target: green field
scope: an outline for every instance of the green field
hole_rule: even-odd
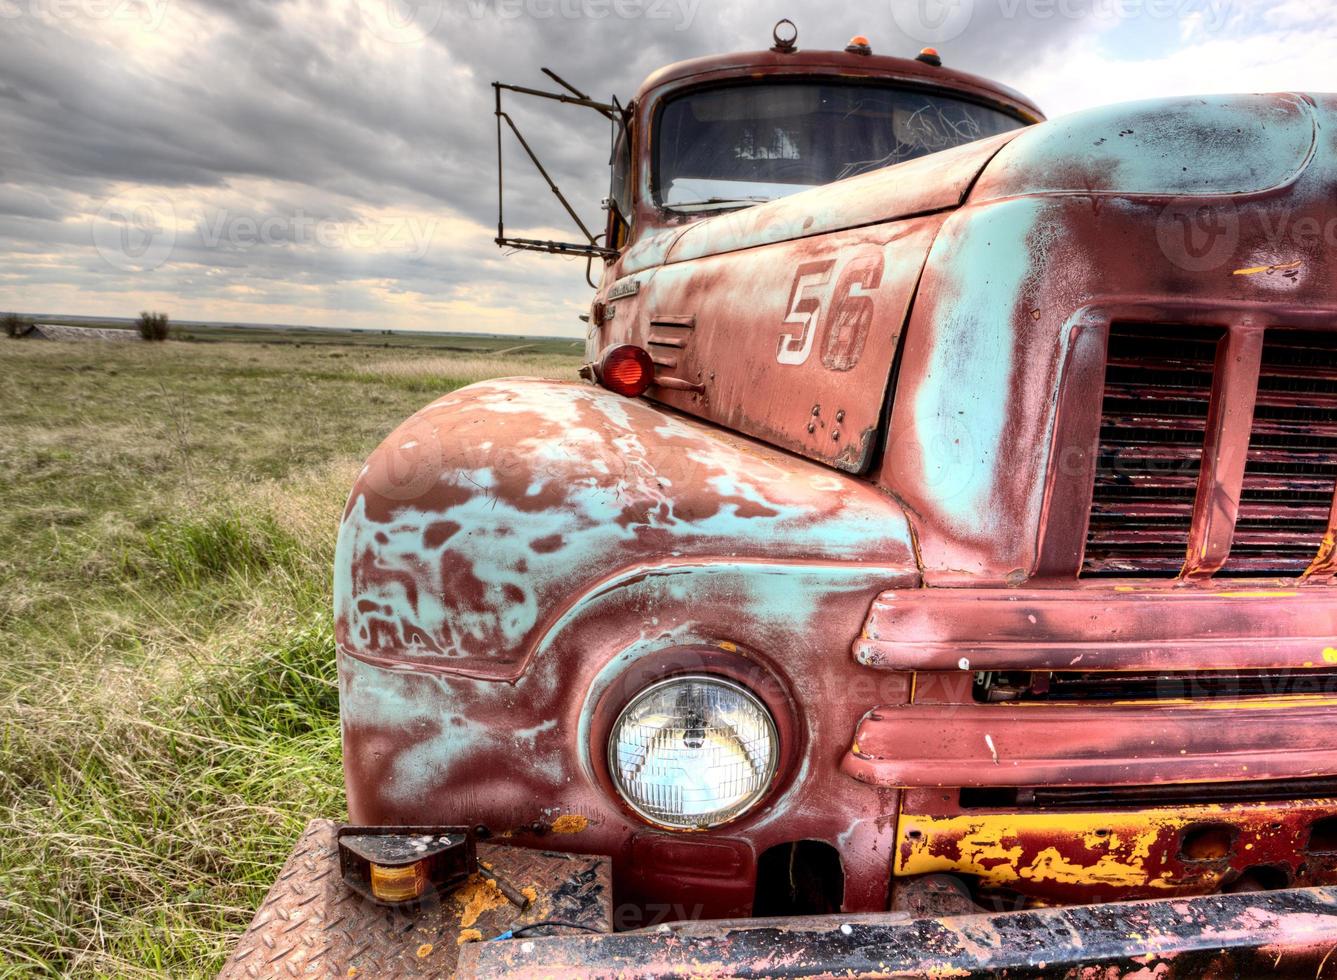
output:
[[[274,343],[168,341],[165,345],[0,340],[0,470],[5,474],[0,503],[0,701],[0,976],[207,977],[217,971],[236,932],[243,929],[308,817],[344,813],[330,599],[331,565],[339,512],[363,457],[401,420],[442,392],[485,377],[528,374],[573,378],[582,352],[574,342],[498,339],[463,350],[368,343]]]
[[[576,356],[583,352],[583,341],[552,337],[535,337],[458,333],[435,333],[407,330],[344,330],[333,328],[291,326],[249,326],[236,324],[172,321],[171,338],[187,342],[210,343],[240,343],[349,346],[391,348],[408,348],[452,353],[513,354]],[[122,318],[104,319],[56,316],[24,317],[40,323],[132,331],[136,328],[133,321]]]

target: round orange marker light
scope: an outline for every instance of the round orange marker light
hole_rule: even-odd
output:
[[[872,55],[870,40],[865,36],[861,35],[857,35],[851,38],[845,49],[846,52],[864,55]]]
[[[616,393],[629,397],[639,397],[655,382],[655,366],[648,352],[636,345],[617,345],[606,350],[600,358],[598,370],[598,378],[602,386]]]
[[[924,47],[920,52],[915,60],[929,65],[935,67],[941,67],[942,61],[939,53],[936,48],[930,47]]]

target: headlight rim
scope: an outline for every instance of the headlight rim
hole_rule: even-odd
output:
[[[786,726],[768,699],[728,671],[703,663],[694,669],[675,671],[659,677],[642,686],[623,701],[620,708],[613,712],[604,734],[603,762],[613,796],[623,806],[652,827],[676,833],[701,833],[732,827],[764,810],[763,804],[772,797],[786,775],[789,750]],[[660,688],[690,680],[703,681],[731,688],[744,696],[759,708],[768,725],[771,741],[771,774],[765,785],[743,809],[726,820],[708,825],[685,826],[666,823],[660,818],[637,805],[621,787],[616,749],[616,734],[621,723],[631,709]]]

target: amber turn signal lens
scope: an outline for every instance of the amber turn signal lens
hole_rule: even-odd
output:
[[[372,893],[376,899],[389,903],[413,901],[422,895],[426,886],[426,861],[418,861],[411,865],[390,867],[372,863],[370,867],[370,881]]]
[[[649,353],[642,348],[632,345],[618,345],[607,350],[600,359],[598,374],[600,383],[609,390],[628,397],[639,397],[655,382],[655,369]]]

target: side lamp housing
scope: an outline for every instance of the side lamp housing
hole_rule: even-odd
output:
[[[476,847],[472,829],[464,827],[419,826],[365,827],[343,826],[336,833],[341,875],[346,884],[361,895],[380,905],[401,905],[434,899],[459,887],[477,868]]]

